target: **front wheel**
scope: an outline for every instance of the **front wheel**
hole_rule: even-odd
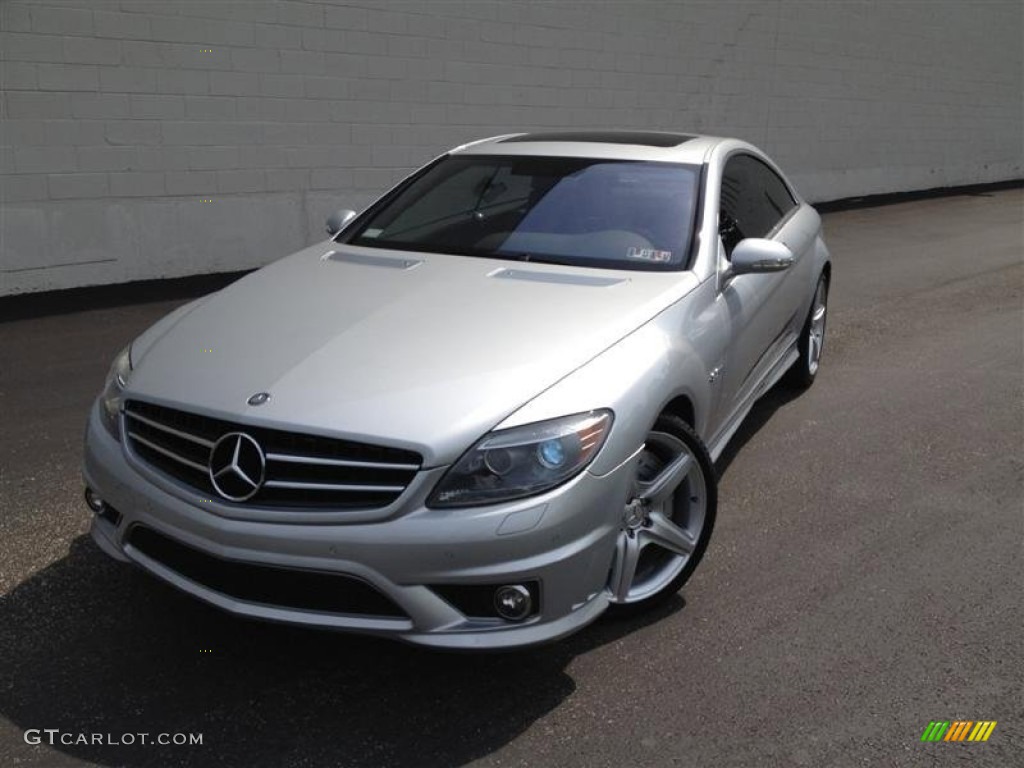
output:
[[[828,291],[829,286],[827,276],[823,273],[819,279],[810,310],[798,342],[799,357],[786,374],[786,382],[797,389],[806,389],[814,382],[819,368],[825,338]]]
[[[608,586],[613,616],[631,614],[654,606],[677,592],[696,568],[707,546],[713,528],[717,503],[717,483],[714,469],[706,448],[691,427],[679,417],[664,415],[659,417],[646,439],[637,463],[632,489],[624,511]]]

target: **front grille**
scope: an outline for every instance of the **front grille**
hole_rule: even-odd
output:
[[[242,503],[249,506],[281,508],[371,509],[387,506],[400,496],[420,468],[422,457],[415,452],[313,435],[301,434],[234,423],[131,399],[125,405],[127,439],[132,452],[145,463],[204,495],[217,499],[219,495],[210,478],[209,465],[211,451],[219,438],[233,432],[241,432],[252,437],[260,446],[266,458],[265,480],[258,491]]]
[[[188,579],[218,593],[247,602],[277,607],[341,614],[408,618],[401,608],[371,585],[358,578],[341,574],[293,569],[227,560],[207,554],[141,525],[134,525],[129,531],[128,542],[134,549]]]

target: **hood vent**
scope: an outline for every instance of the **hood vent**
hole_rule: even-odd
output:
[[[503,268],[490,273],[488,276],[497,279],[506,279],[557,284],[564,284],[594,287],[607,287],[627,282],[627,279],[574,274],[537,271]]]
[[[325,261],[332,261],[365,266],[405,270],[410,270],[421,264],[422,260],[367,254],[363,254],[345,251],[332,250],[320,257]]]

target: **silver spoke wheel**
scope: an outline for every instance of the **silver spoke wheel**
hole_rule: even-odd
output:
[[[826,280],[822,279],[818,284],[814,299],[810,321],[807,351],[807,364],[809,373],[813,376],[817,371],[823,347],[824,340],[827,306]]]
[[[656,595],[676,580],[694,554],[707,518],[708,484],[701,464],[683,440],[668,432],[653,431],[648,436],[638,461],[637,476],[632,495],[625,508],[609,585],[612,602],[620,604],[636,603]]]

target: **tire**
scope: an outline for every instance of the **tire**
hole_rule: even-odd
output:
[[[813,383],[817,375],[824,346],[827,316],[827,307],[829,282],[827,273],[823,273],[819,278],[813,299],[798,342],[799,357],[787,372],[784,381],[790,387],[801,390],[809,388]]]
[[[610,606],[609,613],[612,617],[626,617],[651,609],[676,593],[694,572],[705,552],[713,530],[717,506],[717,476],[706,447],[694,431],[684,420],[672,415],[661,415],[645,439],[645,447],[636,465],[633,487],[624,510],[623,520],[609,577]]]

